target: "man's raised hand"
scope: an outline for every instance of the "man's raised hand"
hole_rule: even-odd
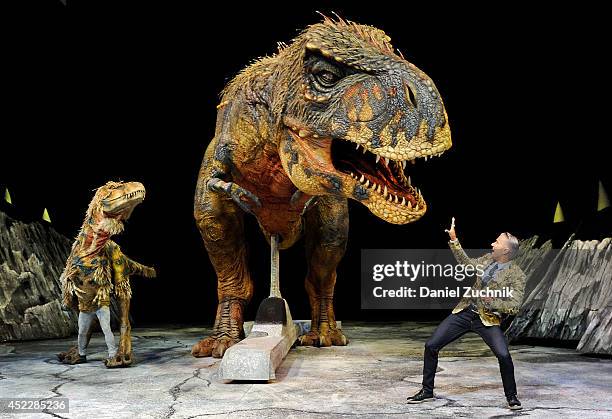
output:
[[[445,229],[445,232],[449,234],[450,240],[456,240],[457,238],[455,230],[455,219],[453,216],[452,219],[450,229]]]

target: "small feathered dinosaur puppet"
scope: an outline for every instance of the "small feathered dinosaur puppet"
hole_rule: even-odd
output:
[[[74,243],[61,278],[63,289],[63,306],[76,308],[75,297],[78,302],[79,320],[78,346],[57,355],[62,363],[75,364],[86,362],[86,351],[91,335],[92,322],[97,318],[104,333],[109,355],[104,364],[109,368],[127,366],[132,363],[132,354],[129,315],[129,309],[131,296],[130,275],[134,274],[146,277],[156,277],[155,269],[140,264],[130,259],[122,253],[120,247],[110,238],[124,230],[123,222],[130,217],[134,208],[144,200],[146,190],[140,182],[109,182],[97,189],[87,211],[84,222]],[[121,331],[119,348],[115,347],[114,338],[110,325],[110,301],[112,293],[117,297],[121,312]]]

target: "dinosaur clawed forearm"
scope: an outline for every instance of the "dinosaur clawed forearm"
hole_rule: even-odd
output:
[[[301,214],[302,215],[311,208],[318,202],[318,196],[310,196],[310,197],[299,190],[296,190],[293,194],[290,200],[291,207],[299,207],[300,203],[304,202],[303,207]]]
[[[155,268],[144,265],[134,261],[130,259],[126,259],[129,267],[130,274],[133,274],[145,277],[146,278],[155,278],[157,275]]]
[[[218,178],[211,178],[207,183],[207,190],[225,193],[228,196],[244,211],[253,214],[253,205],[258,208],[262,207],[260,200],[256,195],[233,182],[226,182]]]

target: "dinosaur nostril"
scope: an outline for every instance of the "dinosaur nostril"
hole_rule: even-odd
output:
[[[404,82],[404,88],[406,96],[406,97],[414,107],[415,108],[417,108],[417,101],[414,93],[408,83]]]

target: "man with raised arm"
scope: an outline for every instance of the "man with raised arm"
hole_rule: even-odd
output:
[[[525,283],[525,275],[521,269],[513,260],[518,253],[519,245],[518,239],[510,233],[501,233],[492,244],[492,252],[475,259],[469,258],[463,250],[457,238],[455,230],[455,221],[453,217],[450,229],[446,231],[450,236],[449,246],[458,262],[464,265],[481,266],[476,271],[480,273],[467,296],[462,298],[452,312],[438,327],[425,345],[422,390],[408,398],[408,403],[420,403],[434,400],[433,390],[439,351],[444,347],[469,332],[474,332],[480,335],[496,356],[498,360],[505,394],[509,408],[514,410],[523,408],[517,396],[513,364],[506,339],[500,327],[502,314],[516,314],[522,301]],[[502,290],[505,286],[510,292],[510,296],[496,298],[488,296],[471,296],[487,294],[486,290]]]

